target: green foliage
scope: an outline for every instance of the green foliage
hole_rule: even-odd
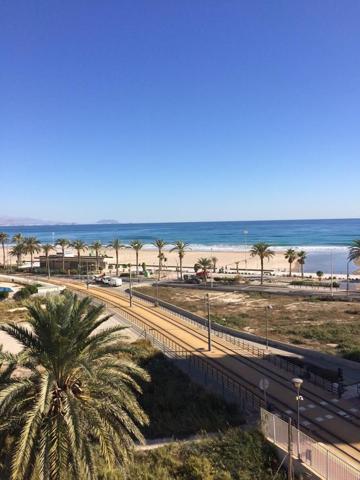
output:
[[[238,429],[232,429],[211,439],[205,439],[200,441],[183,444],[177,444],[136,454],[133,461],[124,472],[118,472],[114,477],[110,471],[102,470],[98,480],[226,480],[272,480],[278,465],[273,449],[257,431],[245,432]],[[284,471],[280,471],[277,480],[285,480]]]
[[[9,292],[5,291],[0,291],[0,301],[7,299],[9,295]]]
[[[146,341],[136,342],[137,352],[134,358],[151,376],[152,382],[142,384],[143,393],[139,398],[139,402],[150,419],[150,424],[143,429],[146,438],[155,438],[176,436],[177,438],[204,431],[211,432],[226,428],[230,425],[238,425],[243,423],[243,418],[236,406],[227,404],[218,397],[209,393],[202,387],[190,381],[189,377],[180,370],[160,352],[156,350]]]
[[[331,287],[331,282],[323,282],[307,280],[294,280],[290,282],[290,285],[297,286],[301,286],[320,287]],[[338,282],[334,281],[333,280],[332,285],[335,288],[339,288],[340,284]]]
[[[18,301],[26,300],[27,299],[32,295],[38,292],[38,288],[37,285],[31,284],[29,284],[19,290],[14,294],[13,298]]]
[[[101,456],[106,465],[115,469],[128,459],[134,440],[143,440],[139,426],[143,426],[148,420],[137,401],[136,396],[140,391],[138,380],[145,381],[149,376],[128,358],[128,352],[132,350],[120,333],[123,327],[117,325],[107,329],[105,324],[109,317],[104,315],[104,305],[94,306],[89,298],[78,299],[76,295],[68,294],[62,296],[38,299],[27,305],[31,330],[18,323],[1,324],[0,329],[19,342],[24,349],[17,355],[0,353],[0,363],[5,362],[9,367],[0,375],[0,439],[14,438],[5,466],[11,464],[10,480],[27,480],[31,479],[54,480],[98,479],[96,461]],[[11,375],[20,368],[25,369],[26,375]],[[0,471],[0,478],[4,478],[5,472]]]

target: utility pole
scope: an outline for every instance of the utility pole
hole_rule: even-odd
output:
[[[132,307],[132,277],[131,268],[131,264],[129,264],[129,280],[130,290],[129,297],[130,307]]]
[[[205,296],[205,301],[207,308],[207,317],[208,335],[208,351],[211,351],[211,325],[210,306],[210,299],[209,294],[208,292]]]

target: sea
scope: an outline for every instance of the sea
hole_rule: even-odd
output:
[[[149,249],[154,239],[162,239],[170,243],[180,239],[189,243],[192,250],[205,251],[236,251],[248,249],[256,242],[268,242],[275,251],[292,247],[305,250],[308,254],[305,268],[305,272],[314,272],[320,270],[327,272],[331,272],[331,264],[334,273],[346,274],[348,249],[354,239],[360,239],[360,219],[324,219],[322,220],[292,220],[197,222],[105,224],[85,224],[0,227],[0,230],[8,233],[10,237],[19,232],[26,236],[35,236],[42,242],[52,243],[58,238],[66,238],[70,240],[80,239],[88,243],[98,240],[105,244],[118,237],[125,244],[134,239],[140,239]],[[356,269],[355,264],[350,264],[350,273]]]

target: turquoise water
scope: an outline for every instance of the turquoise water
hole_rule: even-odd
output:
[[[80,239],[88,243],[99,239],[103,244],[107,244],[114,238],[119,238],[125,243],[138,238],[148,245],[157,238],[161,238],[168,242],[172,242],[180,239],[191,244],[192,250],[240,250],[262,240],[270,244],[275,248],[294,247],[304,248],[308,253],[308,258],[305,269],[309,271],[319,270],[330,271],[331,251],[335,273],[346,273],[346,266],[347,248],[353,239],[360,239],[360,219],[333,219],[331,220],[295,220],[273,221],[201,222],[124,224],[106,225],[67,225],[0,227],[1,231],[6,231],[11,236],[19,232],[26,236],[36,236],[43,242],[51,242],[58,237],[64,237],[70,240]]]

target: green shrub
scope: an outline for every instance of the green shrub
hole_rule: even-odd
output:
[[[24,287],[16,292],[13,297],[15,300],[20,301],[28,299],[31,295],[36,293],[38,292],[38,288],[37,285],[31,285],[31,284]]]
[[[9,295],[9,292],[5,291],[0,291],[0,301],[7,299]]]

